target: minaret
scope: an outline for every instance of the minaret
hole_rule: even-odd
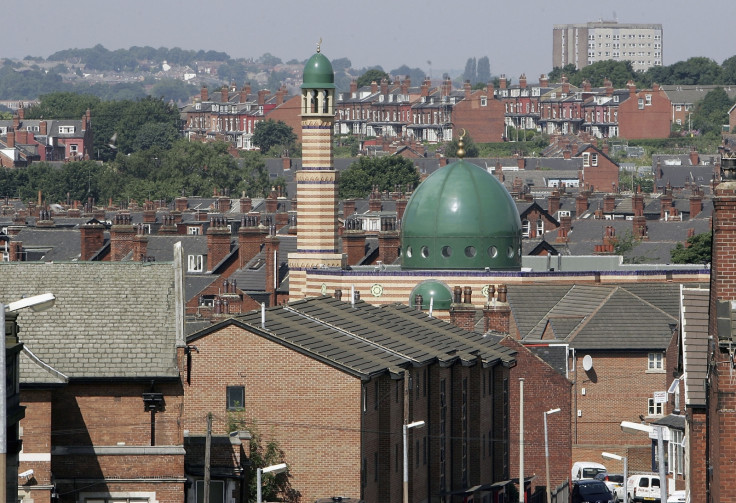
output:
[[[333,165],[333,134],[335,111],[335,96],[334,73],[330,61],[321,53],[319,43],[317,51],[305,65],[301,90],[302,146],[302,169],[296,173],[298,206],[297,215],[297,252],[289,254],[290,298],[295,299],[321,294],[316,285],[313,292],[306,284],[306,270],[317,268],[344,268],[347,260],[338,249],[338,208],[337,187],[338,175]]]

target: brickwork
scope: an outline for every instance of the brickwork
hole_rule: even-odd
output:
[[[132,251],[133,247],[133,240],[136,234],[135,229],[132,225],[113,225],[110,230],[110,260],[116,262],[120,261]]]
[[[620,103],[618,111],[619,137],[630,139],[665,138],[669,136],[671,124],[671,103],[665,92],[658,88],[655,83],[652,89],[636,92],[635,88],[631,89],[629,98]]]
[[[208,252],[207,261],[207,272],[212,271],[214,267],[220,263],[230,252],[231,233],[225,225],[225,218],[217,218],[211,221],[210,226],[207,231],[207,248]]]
[[[360,497],[361,384],[360,380],[292,350],[233,326],[230,326],[192,342],[200,349],[192,358],[191,386],[185,386],[186,407],[181,419],[183,427],[193,434],[202,434],[205,430],[207,412],[214,412],[213,433],[224,434],[228,432],[228,423],[240,429],[257,428],[264,440],[276,439],[284,451],[293,476],[292,486],[301,492],[303,501],[313,501],[318,497],[337,494],[353,497]],[[226,386],[245,386],[245,409],[241,412],[226,410]],[[278,368],[278,379],[274,378],[274,368]]]
[[[343,252],[347,257],[347,263],[350,265],[357,265],[360,260],[366,255],[366,241],[365,232],[361,230],[347,230],[342,233]]]

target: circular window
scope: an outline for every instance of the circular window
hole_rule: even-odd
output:
[[[406,252],[407,257],[410,258],[412,257],[412,249],[411,247],[407,247]]]
[[[473,246],[467,246],[465,249],[465,253],[466,257],[471,258],[475,257],[476,255],[476,248]]]
[[[443,246],[441,252],[442,256],[445,258],[450,258],[452,255],[452,247],[448,246]]]
[[[430,254],[429,249],[427,246],[422,246],[421,250],[421,254],[423,258],[428,258]]]
[[[492,258],[496,258],[498,254],[498,251],[496,247],[494,246],[490,246],[488,249],[488,255]]]
[[[509,246],[507,250],[507,254],[508,258],[513,258],[514,256],[514,251],[513,247]]]

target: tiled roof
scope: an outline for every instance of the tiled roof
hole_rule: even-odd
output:
[[[467,364],[474,364],[479,358],[489,365],[499,363],[509,364],[513,361],[515,352],[497,343],[496,339],[476,332],[468,332],[444,321],[429,317],[424,313],[399,304],[379,307],[359,301],[353,305],[327,296],[293,302],[266,310],[265,328],[261,328],[261,312],[257,311],[233,318],[191,336],[188,340],[193,341],[228,324],[234,323],[354,375],[364,378],[387,371],[396,372],[404,365],[424,363],[437,360],[448,363],[459,359]]]
[[[174,282],[174,266],[170,263],[116,263],[102,262],[56,263],[9,262],[0,264],[0,299],[9,302],[28,296],[51,292],[58,298],[53,308],[40,313],[26,309],[18,312],[18,322],[21,328],[20,340],[36,357],[54,370],[72,379],[103,378],[111,379],[172,378],[178,376],[176,361],[176,336]],[[21,383],[38,382],[39,372],[28,358],[22,358]]]

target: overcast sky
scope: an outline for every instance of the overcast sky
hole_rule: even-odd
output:
[[[734,31],[735,0],[620,0],[613,2],[597,2],[589,0],[468,0],[457,2],[446,0],[379,0],[367,1],[345,0],[127,0],[123,1],[89,0],[3,0],[3,40],[0,57],[22,58],[28,55],[46,57],[59,50],[74,48],[90,48],[99,43],[110,50],[141,46],[223,51],[234,57],[258,57],[267,52],[286,61],[291,59],[304,60],[314,53],[317,41],[322,38],[322,52],[330,59],[348,57],[355,69],[379,64],[386,72],[405,65],[420,68],[435,77],[446,71],[462,71],[469,57],[489,56],[492,75],[505,74],[515,82],[523,71],[531,81],[552,69],[552,25],[616,19],[621,23],[662,23],[664,64],[668,65],[695,56],[707,56],[719,63],[736,54]]]

